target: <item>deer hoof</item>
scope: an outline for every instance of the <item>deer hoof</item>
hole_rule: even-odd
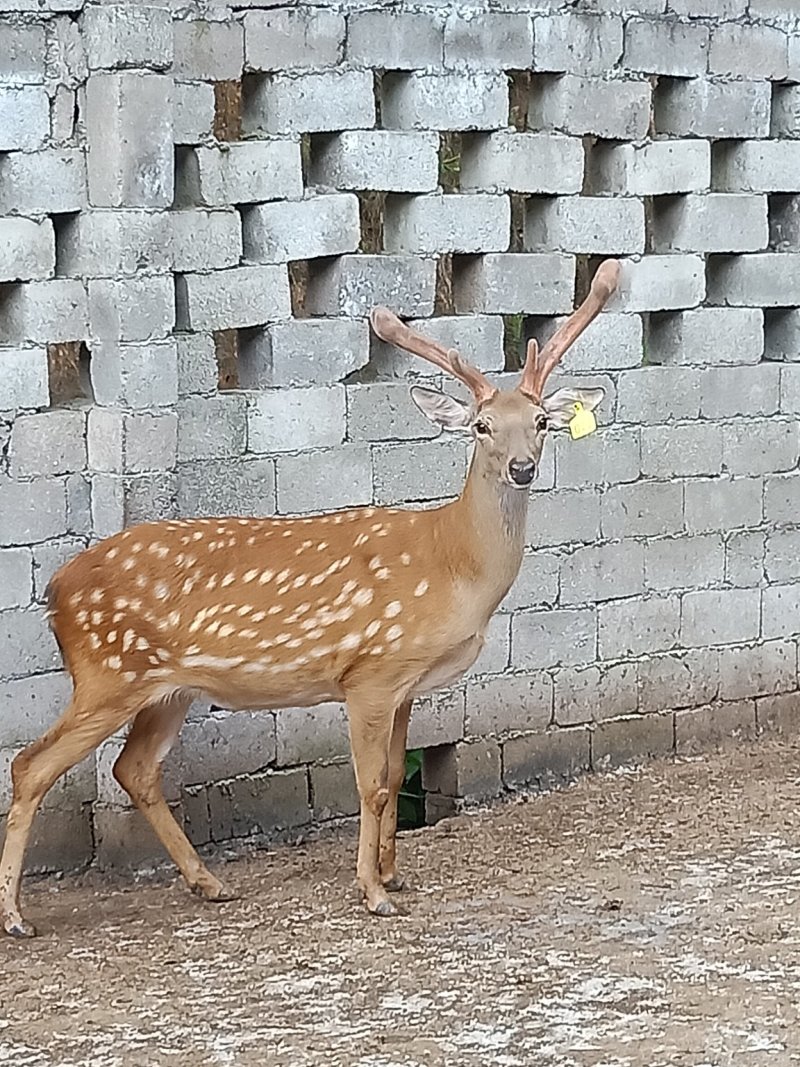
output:
[[[409,888],[408,880],[403,876],[399,874],[395,874],[382,883],[385,890],[391,893],[404,891]]]
[[[22,939],[37,937],[37,930],[33,924],[22,919],[16,920],[6,919],[4,923],[3,927],[6,934],[12,937]]]
[[[381,900],[372,907],[370,909],[371,913],[380,917],[389,917],[398,914],[397,909],[389,900]]]
[[[239,898],[239,894],[229,890],[218,880],[215,879],[208,883],[196,883],[189,886],[193,894],[213,903],[223,903],[235,900]]]

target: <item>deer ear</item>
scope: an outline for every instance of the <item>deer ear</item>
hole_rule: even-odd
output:
[[[413,386],[410,391],[412,399],[425,416],[430,420],[445,429],[453,431],[468,429],[471,421],[471,410],[469,406],[444,393],[434,389],[420,386]]]
[[[548,416],[550,428],[556,430],[567,426],[576,412],[575,405],[580,404],[585,409],[591,411],[598,406],[603,399],[606,391],[601,388],[584,389],[568,388],[562,388],[544,399],[541,404]]]

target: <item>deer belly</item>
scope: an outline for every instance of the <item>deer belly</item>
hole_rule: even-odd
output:
[[[413,692],[414,697],[449,685],[455,682],[470,668],[477,658],[484,644],[484,634],[476,634],[451,649],[434,664],[418,681]]]

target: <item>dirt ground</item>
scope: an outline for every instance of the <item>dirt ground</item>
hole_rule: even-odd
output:
[[[519,801],[403,836],[402,855],[416,889],[401,896],[405,916],[383,921],[364,914],[351,888],[355,841],[349,829],[330,839],[257,852],[225,865],[227,880],[242,899],[219,906],[205,904],[165,877],[110,883],[97,877],[27,882],[26,909],[43,934],[36,942],[0,941],[0,1064],[12,1067],[162,1067],[307,1067],[457,1067],[553,1067],[681,1064],[693,1067],[781,1067],[800,1063],[800,747],[768,743],[718,756],[585,779],[571,790]]]

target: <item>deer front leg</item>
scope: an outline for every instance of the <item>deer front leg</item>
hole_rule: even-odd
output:
[[[389,797],[382,814],[380,826],[380,847],[379,862],[381,881],[385,888],[390,892],[402,890],[406,885],[405,879],[398,873],[396,862],[396,840],[398,795],[404,781],[407,737],[412,704],[411,699],[400,705],[395,711],[390,742],[388,783]]]
[[[382,916],[394,915],[396,910],[390,901],[380,879],[379,856],[381,819],[389,798],[388,778],[389,772],[389,749],[392,726],[391,702],[381,707],[373,698],[365,698],[360,695],[348,694],[347,700],[351,741],[356,780],[360,798],[360,824],[357,869],[357,881],[364,895],[368,909],[371,913]]]

